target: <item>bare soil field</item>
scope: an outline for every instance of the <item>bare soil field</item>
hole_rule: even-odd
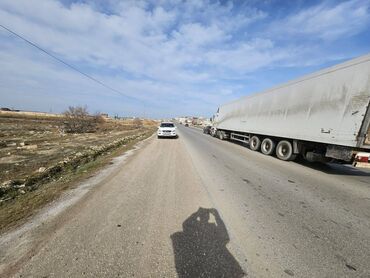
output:
[[[44,184],[59,182],[67,184],[74,177],[100,167],[109,162],[100,158],[114,155],[117,151],[126,149],[133,143],[141,140],[151,135],[154,131],[157,124],[155,121],[146,120],[142,121],[106,119],[98,124],[96,132],[90,133],[73,134],[64,132],[65,118],[52,116],[28,115],[12,113],[7,114],[1,113],[0,118],[0,220],[5,208],[10,212],[13,208],[15,203],[21,203],[35,195],[34,191],[41,192],[45,191]],[[40,205],[50,198],[48,191],[37,199],[44,199],[25,202],[35,202]],[[51,199],[58,195],[58,190],[52,194]],[[5,217],[9,218],[9,213],[6,213]],[[65,189],[65,185],[59,187]]]
[[[99,126],[98,131],[94,133],[72,134],[63,133],[63,118],[29,117],[6,117],[2,116],[0,119],[0,184],[9,180],[22,179],[35,172],[41,171],[54,163],[56,163],[71,155],[82,152],[127,136],[132,135],[145,131],[149,125],[140,127],[133,125],[132,121],[107,121]]]

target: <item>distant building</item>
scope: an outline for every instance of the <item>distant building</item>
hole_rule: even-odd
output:
[[[209,118],[193,116],[185,116],[187,117],[181,116],[183,117],[178,117],[174,119],[181,124],[187,124],[197,126],[203,126],[212,125],[212,124]]]

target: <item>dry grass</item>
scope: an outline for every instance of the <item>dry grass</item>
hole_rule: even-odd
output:
[[[73,134],[67,134],[63,132],[63,126],[64,118],[51,117],[19,116],[4,116],[0,114],[0,184],[9,180],[22,179],[37,171],[42,167],[47,167],[58,162],[71,155],[88,150],[95,146],[99,146],[108,143],[126,136],[133,135],[142,132],[155,125],[154,122],[146,121],[144,125],[139,127],[135,126],[131,121],[115,120],[106,121],[99,125],[97,132],[93,133]]]
[[[119,155],[132,148],[136,143],[143,139],[138,139],[130,142],[126,145],[121,147],[106,155],[100,157],[93,161],[83,165],[76,170],[66,173],[58,179],[42,185],[36,190],[31,191],[24,195],[18,195],[16,198],[4,203],[0,205],[0,233],[20,225],[24,223],[27,219],[36,213],[47,204],[59,198],[64,191],[75,187],[80,182],[94,175],[94,174],[105,166],[109,164],[112,158]],[[148,132],[145,137],[149,137],[152,133]]]
[[[137,142],[151,135],[154,131],[157,123],[153,121],[143,121],[143,125],[135,126],[131,120],[107,120],[99,125],[97,132],[82,134],[66,134],[62,132],[63,118],[59,117],[35,116],[24,115],[14,116],[4,116],[0,113],[0,185],[10,180],[25,180],[38,174],[41,167],[49,168],[66,158],[70,157],[79,153],[83,154],[99,147],[108,145],[115,141],[132,136],[124,145],[119,144],[116,148],[111,148],[88,160],[81,160],[80,165],[64,169],[54,177],[43,180],[28,190],[18,189],[10,196],[6,196],[7,201],[0,202],[0,232],[22,222],[28,217],[49,202],[58,198],[63,191],[75,185],[77,181],[83,180],[99,169],[108,164],[111,158],[129,149]]]

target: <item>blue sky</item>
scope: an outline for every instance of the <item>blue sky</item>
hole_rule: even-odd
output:
[[[317,70],[370,52],[370,0],[326,1],[276,1],[272,0],[218,1],[199,0],[195,1],[166,0],[128,1],[98,0],[94,1],[20,0],[0,0],[0,24],[4,25],[81,70],[121,92],[117,94],[89,80],[54,60],[0,28],[0,106],[29,110],[61,112],[71,105],[87,105],[91,113],[103,112],[124,116],[169,117],[185,115],[211,116],[220,104],[270,87]]]

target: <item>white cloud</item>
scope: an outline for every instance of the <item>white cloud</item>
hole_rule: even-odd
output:
[[[328,40],[332,41],[342,37],[349,37],[355,35],[369,27],[370,19],[370,2],[367,0],[350,0],[348,1],[341,1],[336,5],[332,5],[333,2],[325,1],[322,3],[301,11],[289,17],[285,18],[280,21],[275,23],[275,27],[271,29],[275,35],[284,36],[305,36],[314,39]]]
[[[88,4],[79,2],[67,5],[55,0],[0,0],[0,22],[32,41],[115,88],[143,103],[149,103],[161,112],[161,106],[174,103],[198,106],[202,103],[207,103],[203,111],[212,111],[219,103],[232,98],[235,93],[243,89],[243,79],[258,70],[280,66],[308,65],[322,60],[311,54],[319,48],[310,44],[302,45],[297,37],[311,36],[323,40],[333,41],[343,36],[351,36],[363,31],[369,25],[369,2],[358,0],[337,3],[325,2],[277,20],[272,19],[266,12],[247,5],[237,6],[231,2],[222,3],[208,0],[194,1],[167,0],[127,1],[100,0]],[[113,98],[114,94],[82,78],[74,73],[39,54],[18,40],[1,30],[0,64],[3,84],[8,90],[17,91],[24,90],[26,84],[32,84],[33,91],[50,94],[48,87],[56,84],[65,88],[56,90],[55,94],[61,95],[78,90],[81,99],[90,92],[97,98],[108,96]],[[255,32],[253,27],[261,22],[265,23]],[[133,100],[132,107],[141,106]],[[18,74],[17,81],[11,79]],[[131,109],[126,104],[125,109]]]
[[[45,48],[74,62],[83,62],[125,70],[130,73],[162,80],[196,81],[209,76],[198,72],[196,76],[187,69],[192,66],[206,62],[202,56],[207,51],[206,46],[211,50],[217,48],[219,44],[231,38],[227,32],[231,25],[236,26],[244,26],[248,22],[258,19],[261,15],[253,12],[250,17],[238,15],[234,20],[231,16],[231,5],[225,6],[199,1],[182,3],[184,10],[192,13],[186,13],[177,6],[171,6],[172,10],[168,10],[160,6],[148,11],[144,2],[128,2],[118,5],[117,14],[108,15],[100,12],[85,4],[73,4],[67,8],[56,1],[44,0],[42,5],[37,0],[24,0],[22,1],[3,1],[0,5],[0,16],[11,28]],[[187,18],[192,14],[195,18]],[[172,30],[168,28],[175,24]],[[202,23],[195,20],[207,21]]]
[[[224,31],[217,26],[213,25],[214,26],[204,26],[198,23],[190,23],[182,25],[178,31],[177,30],[173,32],[173,36],[183,48],[188,46],[193,47],[209,46],[211,44],[216,44],[231,38]]]

